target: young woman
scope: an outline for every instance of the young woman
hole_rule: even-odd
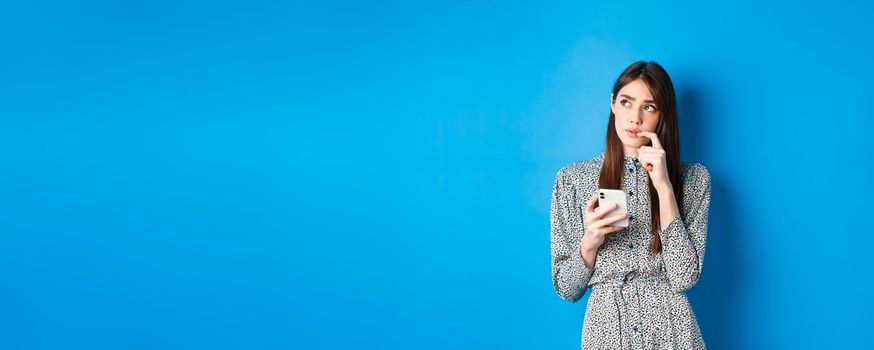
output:
[[[581,349],[706,349],[705,343],[685,292],[696,284],[701,274],[706,241],[711,182],[708,170],[701,163],[680,163],[679,136],[674,90],[670,77],[658,63],[639,61],[626,68],[615,82],[610,98],[611,108],[607,130],[605,151],[590,160],[571,163],[559,169],[554,182],[551,205],[551,249],[553,286],[561,298],[576,303],[591,286],[582,329]],[[599,208],[596,192],[599,188],[625,190],[628,201],[627,212],[618,210],[615,203]],[[630,221],[627,228],[611,225],[627,217]]]

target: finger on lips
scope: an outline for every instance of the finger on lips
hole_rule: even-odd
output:
[[[647,137],[651,140],[653,148],[662,149],[662,147],[658,138],[656,134],[652,132],[642,131],[641,131],[637,134]]]

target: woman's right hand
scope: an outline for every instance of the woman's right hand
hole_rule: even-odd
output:
[[[616,215],[609,217],[604,217],[605,215],[618,207],[617,203],[613,202],[603,207],[596,208],[597,198],[597,191],[594,191],[591,197],[587,204],[585,215],[585,232],[580,243],[581,251],[596,251],[604,242],[606,235],[624,229],[624,227],[618,226],[611,226],[610,224],[623,219],[627,216],[627,212],[622,212]]]

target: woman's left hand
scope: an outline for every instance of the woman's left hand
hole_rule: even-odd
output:
[[[653,185],[657,190],[663,188],[671,188],[670,180],[668,176],[666,161],[666,154],[656,134],[652,132],[639,131],[637,135],[647,137],[652,141],[652,146],[641,146],[638,151],[638,157],[640,162],[647,170]]]

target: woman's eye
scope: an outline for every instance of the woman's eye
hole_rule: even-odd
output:
[[[648,105],[644,108],[649,108],[648,111],[653,112],[657,111],[656,110],[655,106],[651,105]]]
[[[627,105],[625,104],[629,101],[627,100],[622,100],[621,103],[624,106],[628,107],[630,106],[630,102],[629,105]]]

